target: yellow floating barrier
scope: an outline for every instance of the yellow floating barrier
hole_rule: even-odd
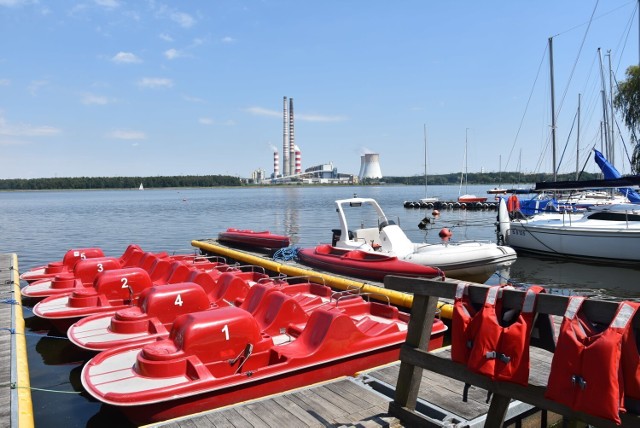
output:
[[[30,381],[25,333],[25,324],[23,314],[18,272],[18,259],[16,254],[12,254],[12,260],[11,264],[12,268],[11,279],[14,297],[17,302],[13,307],[13,326],[15,333],[16,378],[18,419],[17,424],[20,428],[29,428],[34,426],[34,422],[33,407],[30,386]]]
[[[411,308],[413,301],[413,297],[411,294],[390,290],[363,282],[334,276],[281,263],[211,243],[197,240],[192,240],[191,245],[207,252],[213,253],[225,257],[244,263],[263,267],[267,270],[289,276],[303,276],[321,278],[325,284],[341,290],[359,289],[363,293],[368,293],[374,295],[382,295],[389,299],[389,303],[407,308]],[[451,319],[453,308],[451,304],[443,302],[439,302],[438,306],[442,318]]]

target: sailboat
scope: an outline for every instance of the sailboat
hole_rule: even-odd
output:
[[[144,190],[143,184],[141,183],[140,182],[139,190],[142,190],[140,191]]]
[[[488,197],[480,197],[472,194],[468,194],[468,185],[467,177],[468,171],[467,160],[468,138],[468,128],[466,129],[465,140],[464,163],[464,172],[461,176],[461,181],[459,193],[458,202],[463,203],[482,203],[486,201]],[[462,187],[463,180],[467,186],[466,189],[467,193],[463,195],[460,195]]]
[[[507,189],[502,188],[498,186],[492,189],[487,190],[487,194],[499,195],[503,195],[507,193]],[[499,186],[501,183],[501,173],[502,169],[501,164],[501,156],[499,156]]]
[[[420,203],[433,203],[438,201],[438,197],[428,197],[428,187],[427,164],[427,144],[426,127],[426,123],[424,126],[424,167],[425,189],[425,197],[420,199]]]

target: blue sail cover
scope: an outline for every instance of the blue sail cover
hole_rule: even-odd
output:
[[[622,176],[613,165],[609,163],[602,153],[595,149],[594,150],[594,157],[596,162],[600,168],[603,174],[605,179],[612,179],[621,178]],[[636,203],[640,203],[640,196],[637,192],[632,189],[626,188],[618,188],[617,190],[628,198],[630,202]]]

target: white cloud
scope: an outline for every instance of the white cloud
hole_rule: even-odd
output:
[[[24,5],[31,4],[34,2],[31,0],[0,0],[0,6],[11,7],[23,6]]]
[[[36,96],[40,89],[48,84],[48,81],[44,80],[39,80],[37,81],[33,81],[29,84],[28,89],[28,90],[32,96]]]
[[[139,63],[143,61],[134,54],[129,52],[118,52],[115,56],[111,58],[112,61],[116,63]]]
[[[122,130],[116,130],[107,135],[109,137],[117,139],[130,140],[143,140],[147,138],[145,133],[140,131]]]
[[[151,88],[159,88],[164,87],[168,88],[173,86],[172,80],[167,78],[143,78],[138,81],[138,85],[142,87]]]
[[[297,120],[311,122],[340,122],[348,120],[343,116],[331,116],[319,115],[299,114],[295,114],[295,119]]]
[[[0,135],[16,137],[42,137],[51,136],[59,134],[61,130],[57,128],[49,126],[36,126],[28,124],[9,124],[4,117],[0,116]]]
[[[204,103],[205,101],[205,100],[200,98],[187,95],[182,95],[182,98],[186,101],[196,103]]]
[[[339,122],[347,120],[347,118],[343,116],[337,116],[315,115],[304,114],[296,113],[294,116],[296,120],[311,122]],[[245,110],[254,115],[262,116],[277,117],[282,117],[282,111],[276,111],[267,109],[260,107],[251,107]]]
[[[0,86],[9,86],[10,84],[11,83],[9,79],[0,79]]]
[[[27,144],[27,142],[23,140],[12,139],[8,139],[0,137],[0,146],[19,145]]]
[[[172,60],[183,56],[183,54],[179,51],[175,49],[170,49],[166,51],[165,50],[164,54],[167,59]]]
[[[86,105],[105,105],[110,103],[110,101],[107,97],[96,95],[89,93],[85,93],[87,94],[83,94],[81,102]]]
[[[211,125],[214,123],[213,119],[204,117],[198,119],[198,122],[203,125]]]
[[[180,12],[172,12],[170,15],[171,20],[172,20],[177,23],[184,28],[188,28],[192,27],[195,23],[195,19],[190,15],[186,13]]]
[[[165,33],[163,33],[159,35],[159,38],[167,42],[173,42],[174,40],[171,36]]]
[[[245,110],[249,112],[249,113],[260,116],[281,117],[283,113],[280,111],[276,111],[267,109],[260,107],[251,107]]]
[[[120,5],[117,0],[94,0],[95,3],[99,6],[110,9],[116,8],[120,6]]]
[[[232,43],[236,41],[235,39],[229,36],[225,36],[227,37],[224,37],[220,40],[224,43]]]

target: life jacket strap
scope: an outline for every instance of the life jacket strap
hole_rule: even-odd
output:
[[[511,358],[505,354],[496,352],[497,351],[490,351],[485,354],[485,358],[488,359],[497,359],[506,364],[510,362]]]
[[[578,375],[574,375],[571,377],[571,381],[573,385],[577,385],[580,389],[584,390],[587,386],[587,382],[582,376]]]

